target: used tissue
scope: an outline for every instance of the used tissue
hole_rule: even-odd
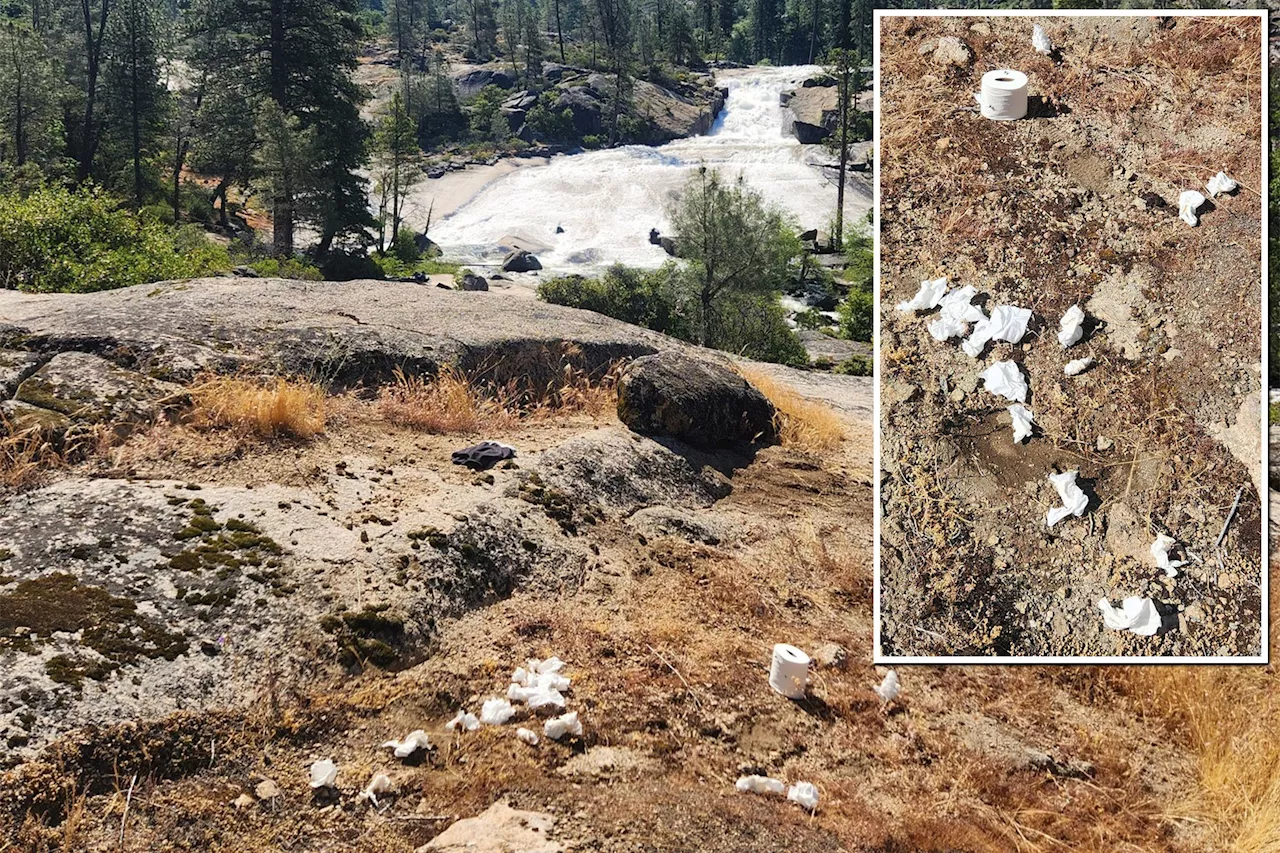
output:
[[[1047,514],[1047,523],[1050,528],[1068,516],[1074,515],[1079,518],[1084,512],[1088,503],[1088,498],[1076,483],[1078,471],[1074,470],[1058,474],[1049,475],[1049,479],[1057,491],[1063,503],[1062,507],[1050,509]]]
[[[800,805],[805,809],[811,812],[815,810],[818,804],[819,796],[817,789],[811,782],[800,782],[788,788],[787,799]]]
[[[1083,337],[1083,323],[1085,316],[1083,311],[1078,305],[1074,305],[1064,313],[1060,321],[1060,329],[1057,336],[1062,347],[1067,348],[1078,342]]]
[[[1097,602],[1098,608],[1102,611],[1105,625],[1114,630],[1127,630],[1138,635],[1149,636],[1156,633],[1161,628],[1161,618],[1151,599],[1134,596],[1124,599],[1120,610],[1115,609],[1105,597]]]
[[[1074,376],[1083,372],[1093,365],[1095,361],[1093,357],[1085,357],[1069,362],[1064,368],[1064,373],[1069,376]]]
[[[458,729],[469,731],[475,731],[479,729],[481,725],[479,719],[473,714],[465,712],[460,710],[456,716],[445,725],[445,729],[452,731]]]
[[[533,731],[523,727],[516,728],[515,734],[518,739],[531,746],[537,745],[539,741],[538,735]]]
[[[313,789],[330,788],[335,784],[338,767],[332,760],[325,759],[314,762],[310,767],[310,785]]]
[[[885,676],[880,685],[876,686],[874,690],[886,704],[894,701],[900,693],[901,688],[899,678],[895,670],[891,669]]]
[[[570,712],[559,717],[547,720],[544,725],[544,735],[553,740],[559,740],[566,735],[581,736],[583,732],[583,728],[576,712]]]
[[[783,794],[786,789],[785,782],[769,777],[757,775],[749,775],[738,778],[734,787],[740,792],[745,792],[763,794]]]
[[[962,343],[961,348],[970,356],[976,358],[980,356],[987,343],[993,340],[1017,343],[1025,336],[1028,323],[1032,315],[1032,310],[1013,306],[1002,305],[993,309],[990,317],[981,319],[975,324],[972,334]]]
[[[481,713],[479,717],[480,722],[485,725],[501,725],[510,720],[514,714],[514,710],[509,701],[502,698],[490,698],[483,703]]]
[[[385,774],[376,774],[372,778],[365,790],[357,796],[357,800],[367,800],[372,803],[375,807],[378,805],[377,798],[378,794],[390,793],[395,789],[391,779]]]
[[[945,276],[937,279],[922,281],[919,290],[911,300],[897,304],[896,309],[901,312],[920,311],[930,310],[938,306],[947,289],[947,281]]]
[[[1051,55],[1053,51],[1053,46],[1049,38],[1043,28],[1039,24],[1033,26],[1033,32],[1032,41],[1034,49],[1039,53],[1045,55]]]
[[[1205,195],[1193,190],[1188,190],[1181,193],[1179,199],[1179,215],[1182,220],[1193,227],[1198,224],[1198,218],[1195,211],[1206,202]]]
[[[1028,388],[1017,365],[1011,361],[1000,361],[994,363],[981,374],[985,389],[992,393],[1014,402],[1025,402]]]
[[[976,294],[976,289],[972,286],[965,286],[948,292],[941,298],[939,317],[928,324],[928,330],[931,336],[940,341],[964,335],[968,329],[967,323],[985,321],[986,317],[981,308],[971,303]]]
[[[1151,553],[1155,559],[1157,567],[1163,570],[1168,577],[1177,577],[1178,573],[1177,569],[1186,563],[1182,560],[1170,560],[1168,551],[1171,547],[1177,544],[1173,538],[1161,533],[1150,547]]]
[[[1013,441],[1016,445],[1032,435],[1033,412],[1021,404],[1015,404],[1007,407],[1012,420]]]
[[[1216,196],[1221,193],[1229,193],[1234,191],[1239,186],[1237,182],[1225,174],[1225,172],[1220,171],[1217,175],[1210,179],[1206,186],[1210,196]]]
[[[395,757],[399,759],[405,759],[420,749],[429,749],[431,745],[425,731],[419,729],[411,732],[405,736],[403,740],[390,740],[382,744],[382,748],[391,748]]]

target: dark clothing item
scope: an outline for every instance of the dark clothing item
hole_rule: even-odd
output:
[[[473,470],[486,470],[501,461],[515,456],[514,448],[491,441],[483,441],[477,444],[467,448],[453,452],[451,456],[453,464],[465,465]]]

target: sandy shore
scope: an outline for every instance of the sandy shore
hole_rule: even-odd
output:
[[[468,165],[465,170],[447,172],[444,176],[435,179],[427,178],[412,188],[406,200],[405,209],[405,220],[411,228],[419,231],[427,225],[428,212],[433,223],[437,223],[456,211],[473,198],[488,184],[520,168],[548,164],[548,158],[503,158],[493,165]]]

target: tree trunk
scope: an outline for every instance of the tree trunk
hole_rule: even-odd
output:
[[[137,48],[137,10],[135,2],[129,25],[130,52],[131,120],[135,210],[140,210],[142,203],[141,133],[139,109],[139,78]],[[175,225],[177,220],[177,212],[175,208]]]
[[[81,143],[77,166],[77,181],[82,182],[89,177],[99,138],[94,130],[98,78],[100,71],[101,49],[110,7],[110,0],[102,0],[97,30],[95,35],[90,0],[81,0],[80,9],[83,19],[87,74]]]
[[[819,0],[813,0],[812,9],[812,24],[808,63],[813,65],[815,58],[819,25],[819,9],[820,5]]]
[[[560,4],[560,0],[554,0],[554,11],[556,20],[557,34],[561,63],[566,63],[566,56],[563,37],[561,14]]]
[[[839,250],[843,245],[843,214],[846,174],[848,158],[848,127],[851,110],[853,106],[850,102],[850,74],[847,64],[841,77],[840,143],[836,214],[835,221],[834,246]],[[845,56],[845,63],[849,61],[851,57]]]

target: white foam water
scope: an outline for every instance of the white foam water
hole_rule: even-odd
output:
[[[651,227],[667,232],[667,209],[699,164],[717,168],[725,178],[741,177],[768,202],[782,207],[800,228],[825,228],[834,215],[836,187],[812,162],[821,155],[797,142],[784,128],[784,111],[779,102],[780,94],[821,70],[816,65],[754,69],[723,80],[728,89],[726,104],[709,135],[678,140],[656,147],[638,145],[554,157],[548,164],[520,168],[486,185],[474,198],[431,229],[431,238],[443,247],[447,256],[480,265],[500,260],[499,242],[513,233],[544,247],[537,253],[544,266],[551,269],[589,269],[615,262],[654,268],[668,259],[664,251],[647,240]],[[870,190],[846,192],[846,216],[850,221],[870,208]],[[427,193],[430,187],[420,185],[418,192]]]

